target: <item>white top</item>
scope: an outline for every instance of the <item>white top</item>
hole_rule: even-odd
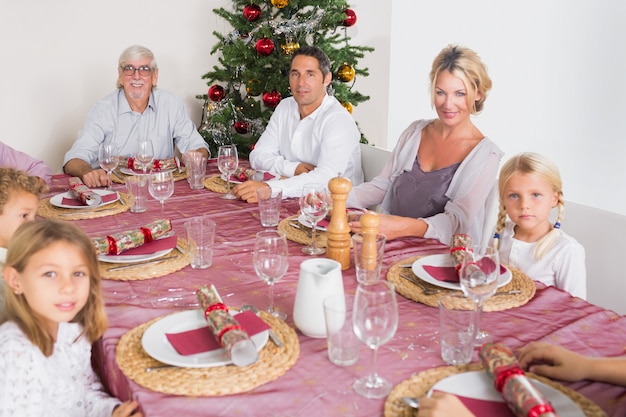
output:
[[[582,245],[559,229],[557,238],[552,248],[540,260],[536,260],[532,255],[536,242],[529,243],[514,238],[514,223],[508,220],[499,240],[499,250],[501,263],[513,266],[521,270],[532,279],[543,283],[549,286],[554,286],[582,299],[586,299],[586,280],[585,251]]]
[[[152,139],[155,159],[174,158],[174,144],[182,154],[190,150],[202,148],[208,149],[208,146],[189,117],[184,102],[169,91],[158,89],[153,89],[150,95],[147,107],[142,114],[131,110],[123,89],[119,88],[107,96],[97,101],[88,112],[83,127],[70,150],[65,154],[63,166],[71,159],[77,158],[87,162],[94,168],[99,168],[98,155],[99,145],[105,141],[113,141],[118,148],[119,156],[134,156],[137,141],[141,138],[147,138]]]
[[[84,337],[74,342],[81,330],[80,324],[72,323],[60,323],[57,338],[52,355],[45,358],[39,348],[32,344],[14,322],[6,322],[0,326],[0,403],[0,416],[5,417],[13,416],[26,417],[56,416],[71,417],[111,417],[113,409],[120,401],[107,395],[91,366],[91,345]]]
[[[284,98],[275,109],[264,132],[255,145],[249,156],[252,169],[267,171],[289,178],[281,180],[272,180],[267,183],[273,188],[283,189],[283,198],[300,196],[304,185],[310,183],[328,184],[329,180],[339,174],[350,179],[353,186],[363,183],[363,174],[361,166],[360,134],[350,113],[333,97],[326,95],[321,105],[301,121],[297,101],[292,97]],[[295,170],[300,163],[308,163],[314,165],[315,169],[309,172],[294,176]]]
[[[481,242],[487,196],[494,185],[499,165],[503,153],[489,138],[483,138],[460,164],[445,194],[450,200],[445,206],[443,212],[424,219],[428,226],[424,237],[436,239],[445,244],[450,244],[453,233],[468,233],[477,244]],[[391,187],[396,178],[405,171],[411,171],[415,160],[421,139],[421,131],[434,120],[419,120],[412,123],[402,134],[391,155],[390,159],[381,173],[370,181],[352,189],[347,200],[347,207],[366,208],[381,204],[383,213],[394,214],[389,212],[391,203]]]

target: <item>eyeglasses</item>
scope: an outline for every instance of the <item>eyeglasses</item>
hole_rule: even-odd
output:
[[[138,71],[140,76],[145,77],[149,76],[152,72],[152,68],[146,65],[136,68],[131,65],[127,65],[122,67],[122,71],[124,75],[128,76],[132,76],[134,75],[136,71]]]

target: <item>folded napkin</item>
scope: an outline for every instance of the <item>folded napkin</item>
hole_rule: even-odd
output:
[[[196,293],[200,305],[204,312],[205,318],[211,331],[219,343],[224,349],[229,357],[236,366],[246,366],[255,363],[258,359],[258,355],[256,347],[244,329],[230,314],[227,307],[222,301],[217,291],[212,284],[209,288],[204,284]]]
[[[166,337],[178,353],[184,356],[220,349],[221,347],[217,339],[207,327],[203,327],[193,330],[177,333],[166,333]],[[248,335],[252,336],[269,329],[271,327],[251,311],[246,311],[232,316],[237,322],[245,330]]]
[[[180,168],[180,160],[176,157],[172,157],[174,158],[155,159],[152,164],[152,171],[158,171],[176,169]],[[130,169],[138,173],[143,173],[143,168],[140,162],[136,161],[133,157],[122,157],[120,160],[119,167],[124,168]]]
[[[86,186],[84,184],[80,178],[76,177],[70,177],[68,181],[69,183],[70,192],[82,205],[93,206],[97,206],[102,204],[102,197]]]
[[[553,417],[557,416],[550,403],[525,375],[515,357],[509,348],[502,344],[496,343],[487,343],[480,348],[480,359],[487,373],[494,382],[496,390],[501,393],[507,405],[516,417]]]
[[[458,272],[455,266],[445,266],[423,265],[423,269],[432,277],[439,281],[447,282],[452,283],[459,283],[459,277]],[[504,266],[500,266],[500,274],[504,274],[506,272],[506,268]]]
[[[61,202],[63,205],[81,207],[86,206],[83,202],[76,198],[63,197]],[[118,197],[117,193],[109,193],[111,194],[99,195],[101,198],[101,204],[110,202],[115,201]]]
[[[255,176],[256,174],[262,172],[252,169],[248,169],[239,167],[235,172],[235,173],[230,176],[230,181],[239,181],[244,182],[253,179],[261,181],[267,181],[276,177],[268,172],[263,172],[262,175],[263,175],[262,179],[257,179]]]
[[[505,402],[473,398],[462,396],[457,394],[453,394],[476,416],[485,417],[514,417],[514,415]]]
[[[102,237],[92,238],[98,255],[117,255],[130,249],[139,247],[162,236],[171,230],[171,223],[169,219],[164,219],[155,221],[138,228],[116,233]]]

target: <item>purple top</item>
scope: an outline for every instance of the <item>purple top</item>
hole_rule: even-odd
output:
[[[391,190],[392,194],[390,212],[392,214],[406,217],[419,218],[426,218],[444,212],[444,208],[450,198],[445,194],[448,189],[460,162],[448,166],[431,172],[425,172],[421,169],[418,156],[415,160],[411,171],[406,171],[398,176],[392,185]]]
[[[8,145],[0,141],[0,166],[18,169],[27,172],[29,175],[41,177],[48,185],[51,179],[52,173],[49,167],[43,162],[34,158],[23,152],[18,151],[12,148]]]

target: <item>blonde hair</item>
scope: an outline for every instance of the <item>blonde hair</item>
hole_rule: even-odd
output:
[[[39,198],[41,194],[47,191],[47,187],[43,181],[38,177],[28,175],[26,172],[12,168],[3,168],[0,168],[0,214],[2,214],[5,206],[7,203],[12,193],[22,191],[32,194]]]
[[[82,325],[83,329],[79,337],[85,335],[91,344],[104,334],[107,326],[107,320],[100,290],[100,273],[95,248],[89,237],[75,225],[65,222],[54,220],[44,220],[23,223],[16,231],[9,244],[5,268],[14,268],[18,273],[22,273],[33,255],[57,242],[65,242],[76,246],[82,253],[89,272],[90,290],[86,304],[71,321]],[[49,356],[53,353],[54,341],[51,335],[43,329],[34,312],[23,294],[16,294],[6,285],[5,298],[6,296],[5,312],[7,319],[15,322],[25,334],[31,342],[39,348],[45,356]]]
[[[468,106],[471,110],[471,114],[476,114],[482,111],[488,93],[492,87],[492,81],[487,72],[487,68],[478,55],[472,50],[466,47],[455,45],[447,45],[434,59],[430,73],[430,80],[431,104],[434,104],[436,82],[441,72],[448,71],[463,81],[467,90],[467,98]],[[480,94],[480,99],[476,99]]]
[[[541,259],[550,249],[553,245],[556,239],[563,218],[564,204],[561,176],[557,167],[554,163],[547,158],[537,153],[522,153],[514,156],[507,161],[502,167],[500,173],[498,186],[499,190],[499,209],[498,218],[496,226],[496,245],[497,247],[499,237],[505,227],[506,215],[504,204],[504,191],[507,184],[513,175],[519,173],[532,175],[547,182],[558,195],[557,206],[558,212],[556,221],[552,230],[540,239],[535,246],[533,253],[533,257],[537,260]]]

